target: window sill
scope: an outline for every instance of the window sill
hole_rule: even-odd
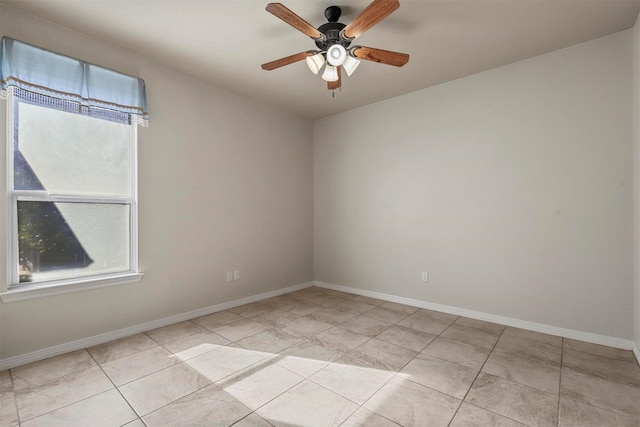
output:
[[[144,273],[124,273],[120,274],[101,277],[86,278],[77,280],[26,286],[22,288],[8,290],[0,293],[0,299],[4,303],[67,293],[129,283],[138,282],[142,279]]]

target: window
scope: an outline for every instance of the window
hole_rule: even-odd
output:
[[[96,283],[101,284],[128,276],[139,276],[137,262],[137,118],[141,116],[121,108],[122,95],[118,92],[117,103],[107,99],[96,99],[90,95],[109,90],[120,81],[129,87],[140,87],[140,80],[5,38],[3,42],[3,74],[5,73],[6,55],[12,53],[20,60],[20,47],[32,55],[23,63],[37,68],[40,61],[32,59],[35,51],[45,60],[64,61],[65,66],[82,66],[82,81],[55,83],[50,87],[50,81],[70,73],[56,73],[55,67],[43,67],[41,71],[54,74],[45,77],[48,85],[23,84],[25,79],[2,75],[8,102],[7,178],[8,234],[8,292]],[[69,97],[69,91],[60,91],[56,84],[75,85],[87,93]],[[93,88],[87,83],[88,75],[95,79]],[[105,76],[116,78],[105,85]]]
[[[24,96],[23,91],[17,89],[12,96],[13,135],[12,168],[9,196],[11,209],[11,253],[19,255],[12,272],[11,285],[34,283],[112,273],[128,272],[136,269],[131,239],[135,234],[135,167],[136,126],[55,109],[33,96]]]

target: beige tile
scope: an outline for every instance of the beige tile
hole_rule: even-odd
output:
[[[126,384],[118,388],[120,392],[139,415],[143,416],[183,397],[205,387],[211,383],[208,379],[181,363]]]
[[[432,334],[439,335],[452,324],[456,317],[450,319],[445,319],[441,317],[434,317],[427,311],[423,310],[419,310],[397,323],[397,325],[411,328],[417,330]]]
[[[203,333],[194,335],[167,343],[163,345],[163,346],[181,360],[187,360],[210,351],[217,349],[230,343],[231,341],[212,332],[207,331]]]
[[[401,312],[379,306],[372,309],[362,313],[362,315],[385,322],[389,323],[394,324],[400,321],[409,315],[409,314]]]
[[[87,426],[96,427],[100,427],[121,426],[137,419],[137,416],[125,400],[116,389],[112,389],[77,402],[33,419],[22,424],[23,427],[83,427]]]
[[[364,335],[353,332],[340,325],[322,332],[314,337],[313,337],[312,341],[326,348],[336,352],[347,353],[370,339],[369,337]]]
[[[329,289],[324,289],[327,295],[335,296],[340,297],[344,299],[352,299],[354,298],[354,294],[342,291]]]
[[[3,370],[5,371],[0,371],[0,391],[7,390],[11,390],[13,386],[11,378],[11,375],[9,370]]]
[[[565,348],[563,352],[563,367],[570,368],[576,371],[591,375],[597,376],[604,379],[621,383],[636,387],[640,387],[640,366],[636,363],[630,363],[620,360]]]
[[[422,353],[473,368],[480,369],[485,362],[491,352],[491,350],[473,345],[438,337],[425,348]]]
[[[340,426],[343,427],[398,427],[398,424],[371,411],[365,408],[361,407]]]
[[[0,425],[18,427],[17,406],[24,426],[48,425],[109,425],[145,427],[104,374],[97,367],[94,359],[121,384],[129,371],[136,379],[120,387],[141,411],[151,411],[144,416],[149,426],[180,425],[290,426],[330,425],[381,427],[427,425],[476,426],[554,425],[554,415],[558,416],[558,377],[563,360],[559,426],[640,426],[640,395],[635,360],[630,352],[552,336],[395,303],[351,295],[344,292],[312,287],[301,291],[206,316],[149,332],[162,346],[143,333],[11,370],[18,385],[14,393],[10,371],[0,372]],[[469,390],[469,383],[484,363],[484,368]],[[297,335],[282,331],[293,322]],[[490,343],[502,334],[492,355]],[[457,408],[467,389],[467,401]],[[120,380],[114,372],[117,366],[122,370]],[[227,338],[209,330],[223,330]],[[209,381],[216,381],[234,397]],[[187,372],[161,374],[175,369]],[[162,364],[172,360],[168,369]]]
[[[639,424],[639,420],[625,417],[609,411],[597,408],[586,403],[563,397],[561,397],[560,402],[559,422],[558,427],[600,427],[604,426],[627,427],[637,427]]]
[[[325,308],[321,305],[308,301],[303,301],[297,303],[294,307],[289,310],[290,312],[300,316],[304,316]]]
[[[113,388],[113,384],[98,366],[74,372],[45,383],[16,391],[15,395],[20,421],[23,422],[71,404],[86,398]]]
[[[212,330],[217,334],[231,341],[237,341],[265,330],[269,328],[268,327],[260,323],[247,319],[242,318],[228,323]]]
[[[376,339],[407,348],[416,351],[421,351],[431,342],[437,337],[435,335],[402,326],[393,325],[375,337]]]
[[[480,372],[465,400],[467,402],[487,410],[528,425],[544,427],[545,426],[557,426],[558,402],[558,396],[543,391]]]
[[[192,322],[197,324],[202,327],[211,330],[215,329],[233,321],[241,319],[241,316],[226,310],[224,310],[200,317],[192,320]]]
[[[407,305],[393,302],[386,302],[382,304],[381,303],[380,307],[390,309],[398,312],[408,314],[406,315],[412,314],[419,310],[419,308],[417,307]]]
[[[50,358],[11,369],[11,375],[14,389],[18,391],[47,383],[51,381],[79,371],[98,366],[86,350],[79,350],[73,352]]]
[[[262,303],[267,304],[275,309],[278,309],[288,311],[291,307],[297,303],[297,301],[291,298],[286,295],[282,295],[280,296],[272,297],[261,301]]]
[[[178,363],[179,359],[163,347],[155,347],[125,357],[113,360],[102,365],[103,370],[115,385],[119,386],[147,375],[161,370]]]
[[[138,334],[88,348],[87,350],[95,360],[97,363],[101,364],[145,350],[158,346],[159,344],[144,334]]]
[[[251,320],[259,322],[270,327],[281,327],[292,321],[297,319],[301,316],[291,312],[279,309],[273,309],[275,310],[266,311],[251,317]]]
[[[489,358],[482,369],[483,372],[505,379],[542,390],[554,394],[559,394],[560,378],[560,368],[551,364],[499,353],[493,353]]]
[[[315,287],[307,288],[285,294],[286,297],[291,298],[297,301],[305,301],[316,296],[326,295],[326,290],[321,288]]]
[[[274,354],[303,341],[303,339],[286,333],[277,329],[269,329],[238,341],[237,344],[247,349],[257,351],[270,353]]]
[[[18,426],[19,422],[14,392],[10,389],[0,389],[0,426],[7,426],[11,427]]]
[[[467,403],[463,403],[457,413],[449,427],[526,427],[525,425],[515,421]]]
[[[251,318],[259,314],[269,311],[273,310],[273,306],[270,305],[261,301],[252,303],[230,309],[228,310],[234,313],[246,318]]]
[[[180,339],[201,333],[206,332],[206,329],[190,321],[186,321],[164,327],[155,329],[145,333],[152,339],[161,344]]]
[[[256,364],[235,374],[233,374],[217,382],[216,385],[240,402],[252,410],[257,409],[294,386],[304,380],[304,378],[276,364]]]
[[[453,323],[459,316],[441,312],[427,309],[420,309],[414,313],[416,317],[429,318],[442,320],[446,322]]]
[[[257,410],[257,414],[275,426],[280,427],[302,426],[309,427],[333,427],[338,426],[352,414],[358,408],[356,404],[324,388],[306,380],[265,405]]]
[[[567,368],[563,368],[561,372],[561,397],[565,397],[580,401],[603,410],[610,411],[622,416],[636,420],[640,425],[640,388],[633,387],[577,372]]]
[[[368,304],[364,302],[355,301],[351,300],[345,300],[347,301],[340,302],[332,306],[333,309],[344,311],[349,311],[358,314],[360,314],[376,307],[376,305]]]
[[[356,314],[350,311],[338,310],[334,310],[332,307],[319,310],[312,313],[307,316],[309,318],[329,323],[336,325],[356,316]]]
[[[276,363],[281,366],[306,378],[323,368],[343,355],[342,353],[331,350],[331,349],[319,344],[315,340],[302,342],[284,350],[275,358]]]
[[[505,333],[500,338],[494,349],[495,352],[526,358],[538,361],[547,362],[559,366],[562,358],[562,347],[543,343],[540,341],[508,335]]]
[[[371,339],[362,345],[356,348],[339,360],[345,363],[393,372],[397,372],[401,369],[418,354],[417,352],[376,339]]]
[[[122,426],[123,427],[147,427],[139,418],[135,420]]]
[[[263,356],[250,350],[225,346],[190,359],[184,362],[213,382],[217,381],[240,370],[263,360]]]
[[[454,323],[479,329],[493,335],[500,335],[505,330],[505,326],[490,322],[475,319],[464,317],[459,317]]]
[[[419,354],[404,367],[400,373],[402,378],[415,382],[459,399],[463,399],[477,375],[478,369],[465,366],[443,360],[424,354]]]
[[[361,405],[375,393],[387,382],[394,376],[393,372],[370,368],[355,366],[341,363],[338,361],[331,364],[309,377],[309,380],[330,390],[352,401]]]
[[[638,363],[632,351],[615,348],[566,338],[563,340],[564,348],[593,354],[619,360],[637,365]]]
[[[252,413],[233,425],[233,427],[272,427],[272,425],[262,418],[256,414]]]
[[[383,300],[378,299],[370,297],[358,295],[351,298],[352,301],[359,302],[375,306],[378,306],[386,302]]]
[[[510,327],[505,327],[504,334],[509,336],[531,340],[540,342],[545,344],[558,346],[562,346],[562,337],[518,328]]]
[[[370,337],[373,337],[379,334],[391,326],[391,323],[382,321],[361,315],[348,320],[340,325],[340,327],[355,333]]]
[[[469,344],[490,349],[492,349],[498,340],[500,333],[490,332],[461,324],[454,323],[443,332],[440,336],[444,338]]]
[[[327,329],[331,328],[334,324],[314,319],[307,316],[305,316],[290,322],[282,328],[283,331],[294,336],[301,337],[311,337]]]
[[[195,392],[187,395],[151,413],[143,418],[148,427],[184,426],[229,426],[249,414],[250,410],[225,392],[214,385],[210,385]]]
[[[447,427],[461,402],[459,400],[416,383],[396,377],[390,381],[370,399],[364,404],[365,408],[399,424],[406,427],[423,426],[428,422],[429,427]]]
[[[345,301],[345,299],[337,296],[331,295],[320,295],[322,296],[317,296],[309,300],[316,304],[322,305],[324,307],[329,307],[334,305]]]

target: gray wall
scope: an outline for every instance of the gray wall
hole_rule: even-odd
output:
[[[317,280],[619,338],[632,339],[640,346],[640,279],[635,280],[635,323],[633,285],[633,138],[640,148],[639,120],[633,118],[633,82],[640,86],[640,61],[636,61],[633,79],[632,52],[638,57],[640,30],[628,31],[321,120],[314,124],[204,83],[120,49],[0,5],[0,33],[144,78],[147,82],[151,126],[140,130],[140,265],[145,274],[142,282],[0,305],[0,359],[21,354],[307,281]],[[224,272],[241,269],[241,281],[226,283]],[[0,102],[0,132],[5,132],[5,104]],[[420,272],[429,271],[429,283],[420,282]],[[4,150],[0,150],[0,173],[4,173]],[[636,219],[635,236],[640,236],[640,220]],[[4,245],[0,245],[0,259],[6,258]],[[0,263],[0,277],[5,277],[4,263]],[[0,227],[0,240],[5,239],[5,227]],[[1,208],[0,225],[6,222]]]
[[[130,53],[2,6],[0,27],[5,35],[146,79],[150,118],[150,128],[141,128],[139,135],[139,218],[140,268],[145,274],[142,282],[11,303],[0,303],[0,359],[52,346],[240,298],[307,282],[313,280],[313,212],[312,123],[206,84]],[[225,272],[238,269],[241,273],[241,280],[227,283]],[[5,103],[0,103],[0,136],[5,134]],[[1,150],[0,173],[4,177],[5,150]],[[5,207],[0,210],[0,224],[5,224]],[[3,261],[0,265],[0,277],[6,278]],[[0,240],[4,240],[5,226],[0,226]]]
[[[632,30],[617,34],[316,121],[314,145],[315,177],[315,280],[629,340],[633,337],[633,307]],[[429,272],[429,283],[421,282],[421,272]]]

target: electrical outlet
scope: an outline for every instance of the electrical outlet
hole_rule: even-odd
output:
[[[422,280],[423,282],[427,282],[429,281],[428,277],[428,273],[426,272],[422,272]]]
[[[234,276],[233,272],[227,272],[227,282],[230,282],[234,280]]]
[[[240,276],[240,274],[239,270],[235,270],[233,273],[233,280],[239,280]]]

